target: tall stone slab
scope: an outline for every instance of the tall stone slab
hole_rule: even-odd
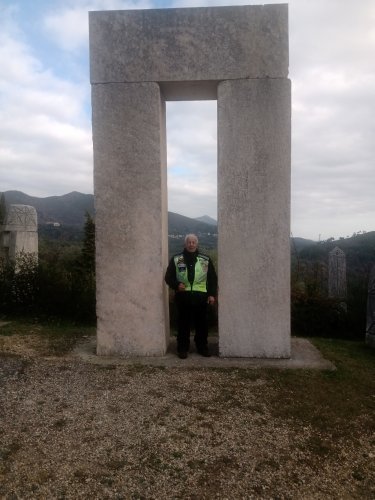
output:
[[[290,218],[290,83],[287,79],[251,79],[221,82],[218,88],[218,227],[219,241],[218,252],[220,276],[219,291],[219,348],[221,356],[236,357],[260,357],[281,358],[290,356],[290,249],[289,244]]]
[[[165,354],[169,319],[166,310],[166,292],[163,281],[167,260],[167,196],[165,140],[165,104],[160,95],[160,89],[156,83],[124,84],[108,84],[94,85],[92,93],[93,111],[94,177],[96,212],[97,308],[98,325],[97,330],[97,353],[103,355],[117,354],[126,356],[137,355],[153,356]]]
[[[328,280],[328,294],[330,298],[334,298],[346,300],[347,296],[346,264],[346,257],[344,252],[337,246],[329,252]]]
[[[95,195],[96,199],[98,354],[147,355],[161,354],[165,351],[168,322],[166,292],[163,277],[167,262],[167,227],[164,100],[218,99],[219,185],[219,267],[220,313],[219,333],[221,354],[229,356],[289,357],[290,351],[289,307],[290,303],[289,282],[290,87],[288,79],[288,5],[259,5],[253,6],[90,12],[90,68],[92,88]]]

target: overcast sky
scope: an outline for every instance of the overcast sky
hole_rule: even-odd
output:
[[[289,5],[290,56],[290,76],[292,84],[292,235],[316,240],[351,235],[354,231],[375,231],[375,0],[290,0]],[[31,195],[44,197],[76,191],[92,193],[92,154],[87,11],[92,10],[261,4],[254,1],[187,0],[183,1],[140,0],[0,0],[0,191],[19,190]],[[216,219],[216,150],[216,101],[167,103],[168,165],[169,210],[193,217],[208,214]],[[286,3],[277,0],[268,3]]]

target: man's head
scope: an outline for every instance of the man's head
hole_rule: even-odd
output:
[[[198,244],[198,239],[196,235],[194,234],[187,234],[185,238],[185,249],[189,252],[193,253],[197,250]]]

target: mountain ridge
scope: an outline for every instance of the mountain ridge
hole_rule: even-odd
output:
[[[41,225],[53,222],[71,226],[83,226],[86,212],[90,213],[90,215],[94,215],[94,196],[89,194],[85,194],[73,191],[64,195],[44,197],[45,198],[31,196],[20,191],[4,191],[6,205],[17,204],[31,205],[36,209],[38,217],[38,224]]]
[[[199,221],[204,222],[211,225],[216,226],[217,226],[217,221],[211,217],[207,215],[202,215],[204,216],[194,218]]]
[[[93,217],[95,212],[94,207],[94,194],[86,194],[75,191],[62,195],[43,197],[39,197],[31,196],[20,191],[12,190],[4,192],[5,200],[6,205],[15,204],[21,204],[33,206],[37,212],[39,225],[45,225],[53,223],[57,223],[61,225],[70,226],[83,227],[85,220],[85,215],[87,211]],[[208,223],[172,212],[168,212],[168,233],[172,235],[180,235],[192,232],[197,234],[216,233],[216,227]]]
[[[49,196],[44,198],[31,196],[20,191],[12,190],[3,192],[6,205],[13,204],[22,204],[34,206],[37,211],[41,235],[53,233],[59,234],[59,231],[52,229],[50,225],[54,223],[58,223],[66,227],[61,230],[65,233],[71,229],[80,239],[83,232],[86,211],[94,217],[94,195],[82,193],[75,191],[62,195]],[[172,212],[168,212],[168,232],[173,247],[182,246],[185,234],[196,233],[205,248],[214,248],[217,244],[217,227],[196,218],[192,218]],[[319,256],[337,245],[345,251],[352,252],[351,248],[362,244],[369,245],[367,258],[375,254],[375,250],[372,243],[375,236],[375,232],[369,232],[365,234],[358,234],[350,238],[341,238],[337,240],[327,240],[327,242],[320,242],[298,237],[291,238],[291,247],[292,253],[299,253],[304,259]]]

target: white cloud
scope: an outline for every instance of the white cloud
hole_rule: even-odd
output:
[[[0,45],[0,104],[2,118],[0,122],[0,162],[1,190],[18,189],[33,195],[46,196],[53,194],[63,194],[74,189],[88,192],[92,191],[92,160],[90,124],[83,109],[85,91],[77,84],[58,78],[37,59],[22,39],[15,39],[14,25],[8,21],[1,26]],[[12,29],[7,32],[5,28],[11,25]],[[14,14],[8,11],[8,17]]]
[[[375,113],[375,61],[373,55],[375,47],[375,4],[370,0],[364,0],[359,4],[353,0],[290,0],[289,5],[290,33],[290,71],[292,82],[293,115],[292,128],[293,136],[292,159],[292,227],[295,235],[318,238],[321,233],[324,237],[345,235],[360,230],[374,230],[375,203],[373,193],[375,182],[374,158],[375,154]],[[263,2],[213,1],[186,0],[173,2],[175,7],[186,7],[258,3]],[[189,149],[182,150],[184,140],[176,131],[176,141],[182,148],[174,150],[173,161],[181,154],[190,156]],[[206,129],[195,126],[193,135],[198,138]],[[217,161],[212,153],[211,161]]]
[[[288,3],[284,0],[273,0],[269,2],[264,2],[260,0],[175,0],[171,2],[171,6],[175,8],[188,7],[204,7],[225,6],[248,5],[261,5],[267,3],[277,4],[284,3]]]
[[[216,218],[217,208],[217,138],[216,101],[202,101],[198,102],[167,102],[167,124],[168,134],[167,138],[168,150],[168,180],[169,210],[189,216],[196,217],[206,214]]]
[[[292,214],[292,225],[294,234],[317,238],[320,233],[324,238],[344,236],[359,230],[374,230],[375,205],[372,187],[375,183],[375,171],[373,167],[375,124],[373,113],[375,102],[375,84],[374,39],[375,6],[372,1],[365,0],[359,4],[351,0],[309,1],[291,1],[290,12],[290,33],[291,75],[293,86]]]
[[[58,45],[61,49],[72,53],[88,46],[89,33],[88,28],[88,11],[113,10],[144,9],[152,7],[152,2],[147,0],[94,0],[90,1],[84,0],[75,1],[67,2],[52,10],[47,14],[44,20],[44,27],[52,42]]]

